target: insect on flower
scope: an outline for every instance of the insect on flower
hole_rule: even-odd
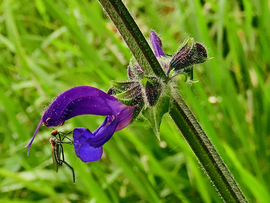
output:
[[[111,138],[113,134],[129,125],[132,119],[135,106],[127,106],[113,96],[110,95],[96,88],[88,86],[79,86],[69,89],[61,94],[52,102],[44,113],[38,124],[33,136],[29,143],[24,147],[28,147],[27,154],[28,156],[30,148],[41,125],[48,127],[63,125],[65,121],[77,116],[89,114],[96,115],[105,116],[104,121],[99,128],[92,132],[85,128],[80,127],[73,130],[74,149],[77,156],[84,162],[98,161],[102,156],[103,151],[102,146]],[[58,150],[62,151],[61,143],[63,143],[63,139],[60,139],[60,143],[55,143],[56,139],[52,138],[52,142],[58,147]],[[58,135],[57,134],[56,130],[52,134]]]
[[[73,167],[68,164],[65,160],[64,157],[64,153],[62,144],[73,144],[73,142],[71,139],[66,136],[72,132],[66,133],[58,132],[57,130],[53,130],[50,135],[54,136],[50,138],[49,141],[51,144],[52,153],[52,157],[54,165],[55,171],[58,172],[58,165],[62,166],[64,162],[71,170],[73,175],[73,183],[75,183],[75,175]],[[63,141],[65,138],[69,140],[68,142],[63,142]],[[58,134],[58,139],[57,137]],[[62,134],[62,138],[61,136]]]

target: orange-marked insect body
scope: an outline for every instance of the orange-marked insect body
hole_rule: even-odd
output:
[[[73,175],[73,181],[75,184],[75,175],[73,167],[72,167],[65,161],[64,156],[63,148],[62,144],[73,144],[73,141],[69,140],[71,139],[66,136],[71,133],[66,133],[58,132],[57,130],[53,130],[50,134],[54,136],[50,138],[49,141],[51,143],[52,157],[54,165],[55,171],[58,172],[58,165],[62,166],[64,162],[71,170]],[[69,141],[70,142],[63,142],[63,141],[66,137]],[[58,134],[59,138],[56,137]],[[62,135],[63,137],[60,136]]]

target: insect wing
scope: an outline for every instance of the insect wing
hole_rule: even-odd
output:
[[[53,138],[55,137],[51,137],[50,140],[52,153],[52,157],[54,166],[56,172],[58,172],[58,162],[57,160],[59,156],[59,148],[55,139]]]

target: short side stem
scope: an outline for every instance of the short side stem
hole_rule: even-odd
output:
[[[244,195],[235,181],[232,175],[213,145],[205,133],[195,117],[177,91],[178,90],[173,89],[172,91],[173,98],[171,102],[170,115],[180,130],[194,152],[213,183],[223,198],[225,202],[247,202]]]

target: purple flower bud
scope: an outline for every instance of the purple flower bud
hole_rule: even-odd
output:
[[[155,56],[158,57],[164,56],[165,58],[165,55],[162,49],[162,44],[161,40],[153,29],[152,31],[151,29],[150,34],[150,39],[152,46],[154,50]]]

